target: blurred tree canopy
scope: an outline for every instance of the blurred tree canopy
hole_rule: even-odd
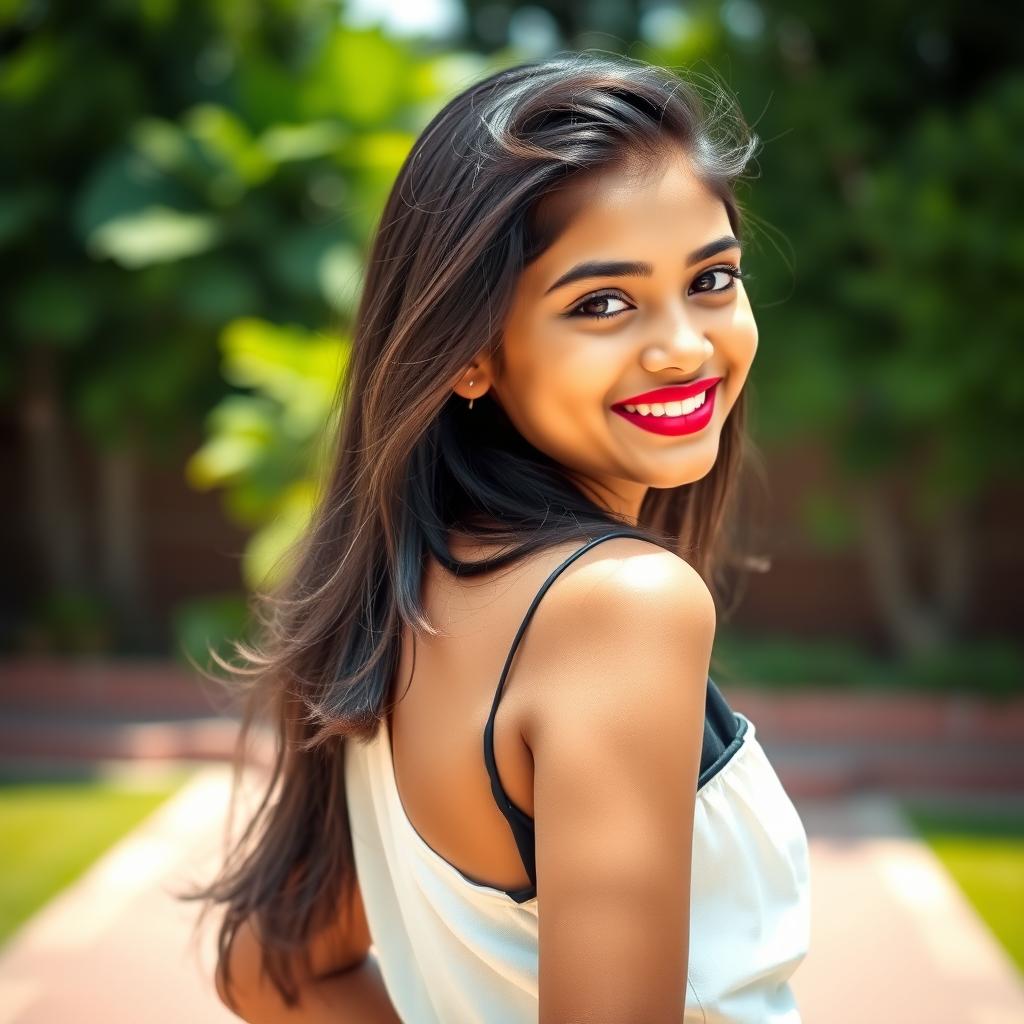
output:
[[[212,440],[187,467],[193,485],[228,487],[228,511],[256,532],[244,565],[247,581],[257,585],[289,531],[300,527],[295,496],[309,493],[310,441],[322,427],[320,391],[332,388],[343,364],[347,325],[360,287],[362,250],[402,158],[442,97],[476,67],[470,58],[413,50],[375,29],[346,28],[336,3],[106,2],[83,7],[26,3],[1,9],[0,126],[10,145],[0,176],[0,283],[9,339],[0,358],[0,388],[7,398],[18,394],[30,465],[29,516],[36,526],[47,585],[62,603],[89,595],[107,600],[123,646],[145,646],[150,638],[138,506],[138,476],[144,459],[168,458],[209,419]],[[93,440],[99,468],[99,520],[109,524],[94,566],[84,550],[85,499],[73,489],[68,420]],[[293,377],[304,389],[285,393]]]
[[[83,502],[70,485],[67,419],[86,431],[97,450],[99,517],[106,524],[96,574],[128,644],[146,633],[146,582],[138,548],[137,480],[141,460],[169,454],[180,439],[207,430],[185,471],[194,487],[224,487],[227,512],[254,532],[244,567],[250,587],[269,581],[277,555],[305,522],[317,472],[315,440],[327,430],[331,391],[345,363],[366,242],[397,169],[420,129],[444,100],[490,68],[559,47],[617,50],[729,87],[763,142],[751,185],[742,189],[750,243],[745,261],[762,337],[756,368],[755,435],[769,446],[810,434],[833,459],[833,487],[804,496],[804,525],[822,546],[859,544],[874,583],[878,611],[900,653],[933,652],[958,633],[971,592],[971,511],[992,480],[1020,477],[1024,371],[1017,345],[1023,308],[1013,287],[1024,262],[1024,228],[1011,217],[1024,159],[1024,75],[1018,62],[1022,29],[1009,8],[877,2],[857,8],[712,0],[681,4],[549,3],[544,9],[467,1],[465,35],[441,44],[346,25],[342,5],[325,0],[149,0],[137,4],[100,0],[84,8],[38,2],[0,4],[0,126],[8,143],[0,174],[0,279],[7,338],[0,361],[0,392],[19,399],[31,474],[28,502],[52,592],[79,595],[98,585],[82,544]],[[913,585],[912,557],[928,539],[929,584]]]
[[[723,73],[764,143],[749,199],[753,226],[776,250],[754,253],[752,295],[763,339],[755,375],[763,392],[757,435],[770,444],[805,435],[817,437],[833,462],[833,488],[804,498],[805,524],[824,545],[857,543],[863,553],[881,616],[899,653],[928,655],[945,646],[962,627],[972,591],[971,513],[981,492],[995,479],[1019,479],[1024,461],[1024,354],[1014,341],[1024,330],[1024,304],[1009,282],[1020,279],[1024,263],[1024,226],[1011,215],[1024,170],[1024,71],[1020,64],[1024,25],[1006,6],[888,2],[859,7],[824,7],[806,0],[774,5],[745,1],[689,5],[693,19],[679,26],[676,41],[643,52],[644,58],[678,67],[705,60]],[[915,586],[912,556],[925,546],[925,585]]]

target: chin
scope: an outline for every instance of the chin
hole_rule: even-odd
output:
[[[691,459],[682,470],[683,475],[672,482],[660,486],[676,487],[694,483],[709,474],[714,467],[718,453],[717,439],[712,453],[705,459]]]

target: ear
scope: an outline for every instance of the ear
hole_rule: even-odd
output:
[[[477,399],[481,397],[490,389],[493,377],[491,369],[491,362],[489,358],[481,358],[473,361],[465,370],[453,387],[453,391],[462,398],[469,399]]]

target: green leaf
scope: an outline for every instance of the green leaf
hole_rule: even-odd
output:
[[[269,128],[258,138],[259,146],[269,159],[277,163],[306,160],[335,153],[350,135],[345,126],[336,121],[325,120],[301,124],[285,125],[280,123]]]
[[[393,176],[407,156],[415,141],[415,136],[412,132],[392,131],[377,131],[366,133],[353,139],[339,156],[339,162],[343,162],[352,167],[380,171]]]
[[[129,134],[132,144],[137,152],[146,160],[150,167],[172,178],[180,176],[186,179],[195,174],[206,175],[210,169],[196,140],[183,130],[182,126],[175,122],[155,117],[146,117],[134,123]]]
[[[87,176],[73,206],[73,223],[78,237],[88,245],[96,234],[110,223],[152,208],[190,209],[195,205],[189,191],[142,155],[125,146],[118,149],[100,161]]]
[[[188,460],[185,467],[185,475],[190,485],[199,490],[206,490],[231,483],[256,467],[273,443],[276,425],[276,409],[272,402],[260,397],[233,395],[224,399],[211,413],[208,422],[210,437]]]
[[[226,259],[212,257],[190,261],[184,286],[178,290],[180,308],[201,320],[220,326],[233,318],[254,313],[260,308],[262,298],[254,275]]]
[[[69,45],[67,40],[55,39],[52,34],[39,33],[28,35],[20,46],[16,46],[6,53],[0,65],[0,99],[13,106],[30,103],[48,88],[56,78]]]
[[[251,538],[243,557],[242,568],[247,585],[254,590],[272,587],[287,570],[287,557],[304,534],[312,513],[315,491],[311,482],[307,480],[298,480],[284,494],[277,514]]]
[[[225,377],[236,386],[257,388],[282,406],[281,429],[297,440],[312,437],[323,423],[332,401],[347,354],[347,345],[338,339],[313,334],[295,326],[281,327],[251,317],[231,323],[222,334],[221,343],[225,356]]]
[[[301,91],[306,114],[313,118],[336,116],[356,125],[375,126],[388,121],[396,112],[405,95],[410,58],[403,48],[376,27],[363,30],[339,27],[330,36]],[[373,82],[373,88],[366,88],[366,82]]]
[[[109,220],[89,236],[88,246],[90,253],[97,257],[107,256],[129,269],[147,266],[154,263],[174,261],[207,251],[221,240],[221,228],[215,218],[207,214],[189,213],[162,206],[154,206]]]
[[[276,279],[290,291],[299,295],[321,297],[320,268],[331,249],[339,243],[340,237],[337,224],[302,227],[288,232],[282,232],[269,255],[269,267]]]
[[[207,190],[213,200],[219,204],[229,204],[237,201],[251,188],[268,180],[276,171],[276,164],[253,138],[248,129],[237,115],[223,107],[212,104],[204,104],[191,109],[184,118],[186,129],[201,145],[213,163],[214,173],[207,184]]]
[[[321,257],[317,272],[318,283],[325,299],[336,311],[350,318],[354,317],[363,281],[363,256],[354,246],[343,243],[337,243],[326,250]]]
[[[172,619],[177,652],[188,657],[198,665],[212,669],[208,653],[210,646],[225,660],[229,660],[233,652],[231,641],[248,638],[250,623],[245,595],[241,593],[228,593],[197,598],[178,604],[172,614]]]

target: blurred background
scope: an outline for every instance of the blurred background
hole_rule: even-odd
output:
[[[725,85],[764,144],[739,195],[747,213],[744,270],[762,338],[750,380],[752,436],[765,457],[764,486],[745,497],[755,562],[719,632],[712,673],[734,707],[751,716],[812,837],[816,911],[811,954],[793,979],[807,1023],[863,1020],[885,994],[892,1021],[1024,1021],[1024,666],[1018,582],[1023,567],[1024,223],[1015,214],[1024,175],[1024,23],[1010,5],[874,0],[851,6],[740,0],[579,0],[538,5],[467,0],[135,0],[0,2],[0,461],[6,496],[0,559],[0,1022],[80,1020],[85,996],[99,1020],[230,1019],[208,980],[209,950],[186,963],[191,904],[176,904],[166,890],[186,869],[197,879],[214,864],[235,723],[231,706],[187,664],[247,631],[246,595],[273,580],[275,559],[306,522],[317,472],[315,449],[347,351],[368,240],[394,176],[418,133],[450,97],[493,69],[570,48],[622,54]],[[103,965],[135,980],[147,997],[96,983]]]

